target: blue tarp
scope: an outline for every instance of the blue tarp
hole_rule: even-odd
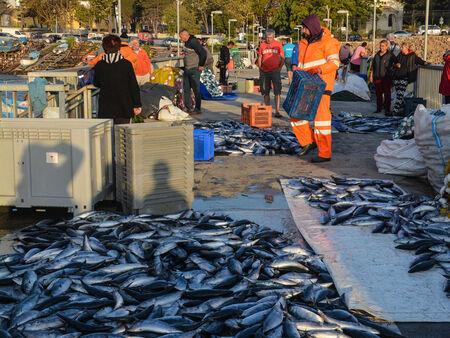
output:
[[[49,82],[43,78],[37,77],[33,81],[28,83],[29,91],[29,101],[30,99],[33,115],[35,117],[40,115],[47,106],[47,101],[45,89],[45,85]]]
[[[200,91],[203,99],[206,100],[222,100],[231,101],[236,100],[238,96],[236,94],[232,93],[225,93],[221,96],[217,97],[212,97],[203,83],[200,82]]]

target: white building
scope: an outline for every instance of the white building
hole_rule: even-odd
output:
[[[376,20],[376,27],[377,31],[381,31],[381,34],[384,34],[402,29],[403,23],[403,11],[404,5],[400,1],[392,0],[377,0],[378,9],[382,12],[378,14]],[[373,26],[373,17],[372,15],[366,24],[366,32],[371,31]]]

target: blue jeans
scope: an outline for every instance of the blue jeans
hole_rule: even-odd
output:
[[[191,89],[193,90],[195,97],[195,109],[201,110],[201,104],[200,81],[200,71],[196,68],[191,68],[185,70],[183,77],[183,85],[185,105],[188,110],[191,110],[192,105],[191,102]]]

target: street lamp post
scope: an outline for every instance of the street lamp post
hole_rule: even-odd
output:
[[[426,0],[426,4],[425,19],[425,26],[424,45],[424,59],[426,62],[427,58],[427,50],[428,34],[429,16],[429,0]]]
[[[327,22],[327,27],[328,25],[331,33],[332,27],[332,19],[326,18],[322,20],[326,22]]]
[[[373,10],[373,35],[372,52],[372,56],[376,55],[375,54],[375,46],[376,28],[376,0],[374,0]]]
[[[299,37],[300,27],[294,27],[294,30],[297,30],[297,43],[299,43]]]
[[[213,19],[213,15],[216,14],[222,14],[222,11],[218,10],[214,11],[212,11],[211,14],[211,34],[212,40],[211,47],[213,53],[214,51],[214,32]]]
[[[122,32],[122,28],[121,11],[121,0],[118,0],[118,5],[117,3],[118,9],[118,18],[117,22],[118,26],[118,32],[116,32],[120,35]]]
[[[339,14],[346,14],[346,42],[348,42],[348,32],[349,28],[348,23],[349,14],[348,10],[340,10],[336,12]]]
[[[180,29],[180,0],[178,0],[176,1],[177,5],[177,57],[181,56],[180,55],[180,35],[179,37]]]
[[[229,19],[228,22],[228,41],[229,41],[231,40],[230,35],[230,26],[231,22],[237,22],[237,19]]]

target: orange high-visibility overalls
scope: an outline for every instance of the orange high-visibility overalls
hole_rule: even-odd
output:
[[[320,40],[308,43],[306,39],[301,40],[299,47],[297,69],[302,70],[306,70],[319,67],[321,71],[320,77],[326,82],[325,94],[322,96],[314,122],[314,132],[310,127],[307,120],[290,119],[293,130],[301,146],[305,146],[314,142],[318,145],[319,156],[325,158],[331,158],[331,125],[330,98],[334,83],[336,72],[339,67],[339,51],[340,45],[338,41],[331,36],[331,32],[326,28],[322,27],[324,32]]]

